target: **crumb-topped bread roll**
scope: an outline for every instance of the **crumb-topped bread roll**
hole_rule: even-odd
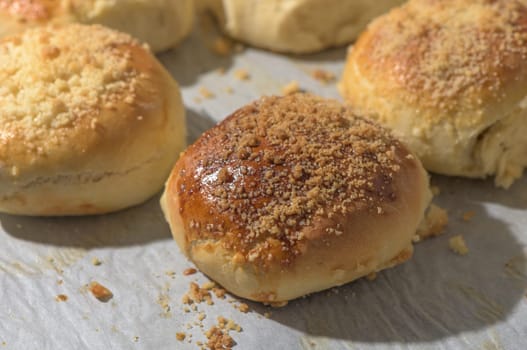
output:
[[[303,295],[346,283],[365,275],[400,263],[410,258],[412,251],[411,241],[430,199],[427,175],[417,158],[380,126],[368,120],[354,115],[338,102],[309,95],[296,94],[291,96],[263,98],[240,109],[206,133],[184,152],[176,164],[168,181],[161,202],[175,239],[183,252],[205,273],[231,292],[241,297],[268,303],[286,301]]]
[[[104,213],[141,203],[160,189],[184,144],[185,128],[184,111],[178,86],[149,50],[128,35],[99,26],[73,25],[61,27],[36,28],[0,42],[0,211],[28,215],[74,215]]]
[[[375,1],[361,0],[280,0],[200,0],[202,6],[211,8],[224,26],[225,31],[234,38],[255,46],[280,52],[303,53],[315,52],[328,48],[346,44],[354,40],[365,27],[369,21],[393,7],[401,4],[404,0],[379,0]]]
[[[363,113],[394,129],[396,133],[420,158],[427,169],[437,173],[478,178],[495,175],[495,184],[507,188],[521,175],[527,163],[527,20],[527,9],[524,1],[512,0],[444,0],[411,0],[405,5],[374,21],[350,51],[342,79],[341,88],[343,95]]]
[[[191,31],[194,21],[194,7],[193,0],[0,0],[0,38],[21,32],[27,28],[51,24],[77,22],[85,24],[101,24],[127,33],[149,44],[154,53],[175,47]]]

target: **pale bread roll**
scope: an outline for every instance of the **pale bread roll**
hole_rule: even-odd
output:
[[[0,0],[0,37],[16,34],[28,28],[50,24],[76,22],[87,24],[101,24],[127,33],[149,44],[153,52],[160,52],[174,47],[191,31],[194,21],[194,5],[192,0]]]
[[[193,0],[71,0],[74,14],[78,21],[82,23],[90,23],[101,24],[127,33],[149,44],[153,52],[160,52],[174,47],[191,32],[194,22],[194,5]]]
[[[495,176],[496,185],[507,188],[520,176],[527,165],[527,73],[527,8],[524,1],[510,0],[443,0],[411,0],[405,5],[374,21],[349,53],[341,84],[342,93],[358,110],[392,128],[421,159],[426,169],[436,173],[477,178]]]
[[[218,125],[207,132],[182,154],[167,182],[161,203],[175,239],[181,249],[199,269],[231,292],[242,297],[266,303],[282,302],[344,283],[405,261],[412,256],[412,239],[431,197],[426,173],[417,158],[385,130],[373,122],[354,115],[338,102],[307,95],[263,98],[238,110]]]
[[[264,1],[256,0],[200,0],[203,6],[210,7],[224,26],[224,30],[232,37],[254,46],[280,52],[301,53],[310,53],[352,42],[373,18],[404,2],[403,0],[380,0],[376,1],[360,0],[268,0]]]
[[[26,215],[80,215],[110,212],[141,203],[156,193],[161,187],[185,142],[185,126],[184,109],[177,84],[147,48],[128,35],[102,27],[72,24],[62,27],[40,27],[0,41],[0,211]]]

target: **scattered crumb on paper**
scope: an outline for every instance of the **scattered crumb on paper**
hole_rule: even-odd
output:
[[[290,82],[283,86],[281,90],[283,95],[288,95],[296,93],[301,91],[300,90],[299,83],[296,81],[294,80]]]
[[[55,300],[58,302],[66,302],[68,300],[68,296],[64,294],[60,294],[56,296]]]
[[[469,220],[470,222],[475,215],[475,212],[473,211],[468,211],[462,214],[464,215],[462,216],[463,220],[468,222]]]
[[[424,239],[440,235],[444,232],[445,228],[448,223],[448,216],[447,211],[434,204],[431,204],[426,214],[424,219],[421,223],[413,239],[414,243],[418,242]]]
[[[186,276],[192,275],[198,272],[197,271],[197,270],[193,268],[188,268],[183,271],[183,275]]]
[[[250,79],[250,75],[248,71],[245,69],[239,69],[234,72],[234,77],[239,80],[244,81],[248,80]]]
[[[216,54],[220,56],[227,56],[231,54],[233,50],[233,44],[231,40],[225,37],[217,37],[213,42],[212,47],[212,51]]]
[[[311,72],[311,76],[318,81],[324,84],[328,84],[335,81],[336,77],[334,73],[321,69],[316,69]]]
[[[200,87],[199,92],[202,97],[206,99],[211,99],[215,97],[215,94],[205,87]]]
[[[458,236],[451,237],[449,240],[449,246],[450,250],[459,255],[464,255],[468,254],[469,251],[467,247],[464,238],[460,235],[456,235]]]
[[[113,298],[113,293],[107,288],[99,283],[95,281],[94,281],[89,284],[89,289],[93,296],[102,302],[107,302],[111,299]]]

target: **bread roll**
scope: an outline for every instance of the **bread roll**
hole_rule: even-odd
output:
[[[444,0],[411,0],[407,4],[376,20],[361,37],[349,53],[341,84],[342,94],[361,112],[394,129],[396,133],[420,158],[428,170],[442,174],[481,178],[494,175],[496,185],[507,188],[521,175],[527,163],[527,31],[527,9],[524,2],[515,0]]]
[[[193,0],[71,0],[75,17],[82,23],[92,23],[101,24],[128,33],[141,40],[148,43],[154,52],[160,52],[174,47],[185,37],[190,33],[194,22],[194,7]]]
[[[194,6],[192,0],[0,0],[0,37],[16,34],[28,28],[54,23],[61,23],[78,22],[86,24],[102,24],[111,28],[126,32],[139,39],[148,43],[153,51],[157,52],[173,48],[191,31],[194,21]]]
[[[103,27],[73,24],[62,27],[40,27],[0,41],[0,211],[26,215],[79,215],[111,212],[143,202],[160,189],[184,144],[185,128],[184,111],[178,86],[149,50],[127,35]]]
[[[355,39],[369,21],[393,7],[403,3],[403,0],[380,0],[376,1],[360,0],[279,0],[199,0],[214,11],[228,34],[237,39],[254,46],[280,52],[301,53],[309,53],[348,43]]]
[[[168,179],[161,202],[167,221],[180,248],[204,273],[238,296],[266,303],[281,302],[345,283],[379,270],[396,265],[410,258],[412,251],[411,241],[430,199],[427,175],[420,163],[405,147],[375,123],[354,115],[337,102],[308,95],[296,94],[290,96],[264,98],[240,109],[205,134],[182,154]]]

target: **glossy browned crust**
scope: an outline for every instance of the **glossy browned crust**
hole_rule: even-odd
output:
[[[429,199],[427,177],[419,161],[384,129],[369,120],[356,116],[338,102],[304,94],[282,97],[266,97],[238,110],[218,125],[207,132],[180,157],[167,182],[162,204],[176,240],[183,251],[205,272],[235,294],[255,300],[269,302],[294,298],[304,294],[344,283],[397,262],[396,256],[407,249]]]

